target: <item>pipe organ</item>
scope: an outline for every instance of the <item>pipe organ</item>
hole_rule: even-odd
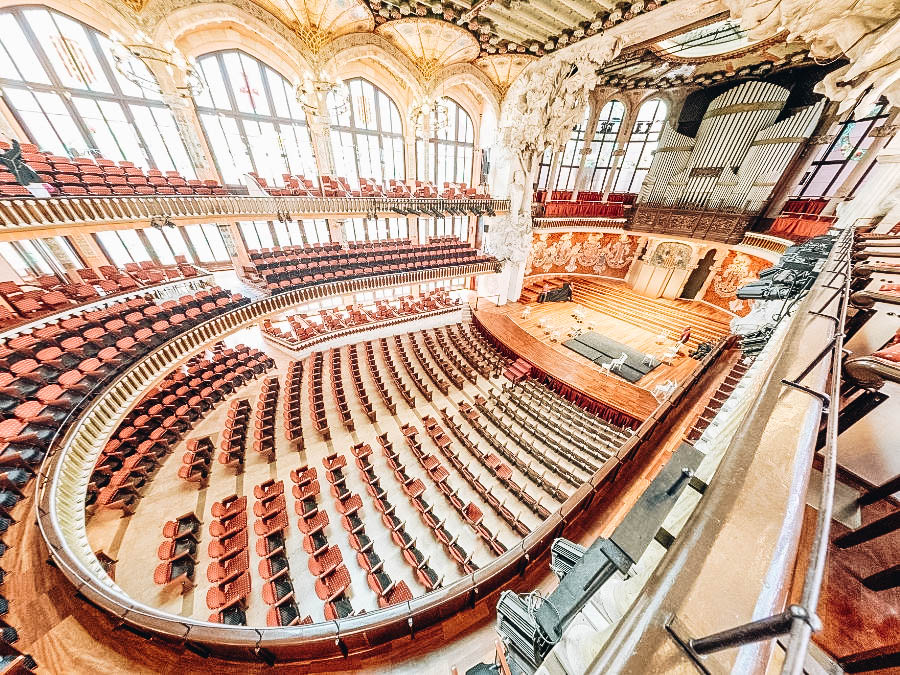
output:
[[[728,90],[710,102],[695,138],[691,138],[674,130],[668,125],[663,129],[653,161],[637,200],[638,204],[693,209],[758,212],[768,199],[777,181],[803,143],[812,135],[824,107],[824,100],[803,109],[776,123],[790,94],[786,88],[766,82],[747,82]]]

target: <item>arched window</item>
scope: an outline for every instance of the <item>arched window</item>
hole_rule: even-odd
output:
[[[442,102],[447,108],[447,123],[436,131],[432,140],[428,159],[430,165],[425,167],[424,142],[421,138],[416,140],[417,174],[424,180],[433,181],[439,188],[444,182],[472,184],[472,175],[474,144],[474,129],[472,121],[467,112],[452,99],[444,98]],[[432,112],[432,125],[436,122],[435,116]]]
[[[547,147],[542,154],[539,164],[536,185],[536,190],[546,190],[548,185],[550,168],[551,168],[553,156],[553,152],[551,147]]]
[[[316,166],[304,114],[288,81],[278,72],[244,52],[233,50],[204,55],[198,61],[205,85],[202,93],[195,98],[202,125],[221,176],[226,183],[238,183],[243,173],[254,172],[268,181],[282,182],[282,174],[317,176]]]
[[[562,152],[557,178],[554,189],[565,191],[574,189],[575,183],[582,157],[582,151],[584,147],[585,133],[591,108],[588,106],[585,111],[584,119],[572,128],[572,133]]]
[[[349,104],[342,109],[331,107],[332,122],[331,137],[336,172],[338,176],[347,178],[352,183],[361,178],[371,178],[380,183],[392,178],[401,180],[405,178],[405,168],[403,148],[403,133],[400,112],[393,100],[383,91],[365,79],[355,78],[346,82],[349,89]],[[329,93],[329,99],[333,101],[333,95]]]
[[[822,147],[818,155],[800,181],[796,193],[800,197],[831,197],[842,186],[848,176],[874,140],[871,132],[885,123],[888,113],[886,102],[880,101],[869,109],[863,110],[855,108],[839,126],[831,142]]]
[[[612,169],[613,155],[617,139],[625,112],[625,107],[620,101],[614,100],[606,103],[600,112],[595,133],[590,148],[590,153],[586,160],[586,169],[591,170],[591,178],[585,190],[589,191],[600,192],[604,190],[609,173]]]
[[[616,177],[613,192],[638,192],[652,162],[653,156],[668,110],[666,103],[660,99],[652,99],[644,103],[639,110]]]
[[[94,155],[117,161],[130,161],[143,168],[178,171],[192,179],[195,173],[172,114],[157,92],[134,84],[119,72],[112,57],[110,40],[98,31],[58,12],[39,7],[17,7],[0,12],[0,86],[7,103],[30,140],[42,149],[60,155],[81,156]],[[152,82],[152,75],[141,62],[135,60],[134,67],[140,76]]]

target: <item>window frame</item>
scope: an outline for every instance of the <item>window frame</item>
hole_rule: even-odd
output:
[[[171,110],[162,99],[127,95],[121,88],[118,75],[103,49],[98,36],[109,39],[104,33],[80,20],[52,8],[40,5],[20,5],[1,9],[0,14],[9,14],[22,32],[34,56],[44,71],[49,82],[40,82],[24,79],[0,78],[0,91],[13,90],[31,96],[38,110],[30,114],[41,114],[44,122],[57,139],[52,151],[61,150],[70,157],[78,156],[81,149],[63,139],[58,125],[37,94],[55,96],[86,146],[83,154],[111,158],[101,148],[89,123],[75,103],[81,99],[93,103],[123,161],[130,161],[140,166],[164,170],[174,169],[191,179],[196,177],[196,170],[179,131],[182,153],[178,159],[170,148],[154,110],[170,115],[177,132],[177,123]],[[79,25],[84,31],[90,49],[110,87],[110,92],[66,86],[47,55],[44,43],[38,39],[25,13],[30,10],[47,11],[60,36],[65,34],[58,24],[57,15]],[[100,103],[104,103],[120,106],[124,122],[128,124],[142,154],[140,158],[127,155],[122,147],[126,139],[118,137],[113,125],[122,122],[108,118]],[[152,154],[147,125],[138,125],[132,107],[146,108],[154,122],[156,133],[163,141],[169,163],[159,164],[163,157]],[[8,107],[27,137],[36,145],[46,148],[46,144],[35,134],[24,113],[11,101],[9,96],[4,96]],[[10,58],[21,78],[22,73]]]

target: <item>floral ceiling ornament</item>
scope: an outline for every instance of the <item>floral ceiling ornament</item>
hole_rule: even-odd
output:
[[[875,104],[880,96],[885,96],[893,106],[900,105],[900,60],[897,55],[900,38],[900,4],[897,0],[875,1],[842,0],[723,0],[732,17],[738,19],[742,28],[748,31],[751,38],[775,34],[783,30],[788,30],[787,41],[801,40],[809,44],[811,56],[821,63],[845,56],[851,63],[828,74],[815,88],[816,92],[840,103],[840,112],[845,112],[858,103],[867,108]]]

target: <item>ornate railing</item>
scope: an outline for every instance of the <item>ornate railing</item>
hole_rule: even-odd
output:
[[[741,212],[709,211],[637,205],[628,228],[643,232],[664,234],[736,244],[740,242],[755,215]]]
[[[578,217],[574,218],[535,218],[533,222],[534,229],[539,231],[544,230],[556,230],[571,229],[595,231],[599,232],[614,231],[621,231],[626,222],[625,218],[618,219],[601,217]]]
[[[769,235],[751,232],[746,232],[741,242],[741,245],[766,250],[780,255],[784,253],[788,246],[793,245],[793,241]]]
[[[262,332],[265,338],[274,342],[284,348],[294,352],[296,357],[301,358],[314,348],[318,351],[323,349],[334,340],[346,337],[350,335],[363,335],[383,328],[426,319],[442,315],[461,312],[461,305],[454,305],[423,312],[395,317],[339,329],[303,340],[290,336],[286,338],[267,331],[263,328]],[[368,338],[359,338],[363,340]]]
[[[644,422],[620,449],[553,514],[507,552],[480,569],[430,593],[398,605],[338,620],[284,628],[225,626],[167,613],[131,599],[115,584],[98,561],[86,535],[84,501],[91,470],[117,420],[147,391],[147,386],[199,348],[264,317],[312,299],[310,288],[261,299],[192,328],[139,360],[104,389],[67,428],[59,443],[53,444],[39,474],[36,502],[38,524],[55,562],[86,600],[140,629],[188,647],[197,645],[223,657],[262,661],[343,657],[350,653],[366,651],[400,637],[412,636],[418,631],[475,606],[544,557],[554,539],[565,534],[580,513],[591,507],[606,491],[622,466],[632,460],[652,427],[667,416],[693,382],[722,352],[719,344],[692,376]],[[340,285],[355,282],[328,284],[334,294]],[[451,276],[462,276],[457,268],[450,268]]]
[[[393,217],[411,215],[472,209],[489,214],[509,211],[509,200],[489,199],[476,200],[408,199],[353,197],[328,198],[306,197],[216,195],[212,196],[164,196],[76,197],[38,199],[0,199],[0,236],[4,231],[42,229],[63,226],[105,225],[144,221],[159,217],[167,217],[176,224],[203,223],[218,219],[268,219],[287,216],[293,218],[340,217],[374,215]]]

